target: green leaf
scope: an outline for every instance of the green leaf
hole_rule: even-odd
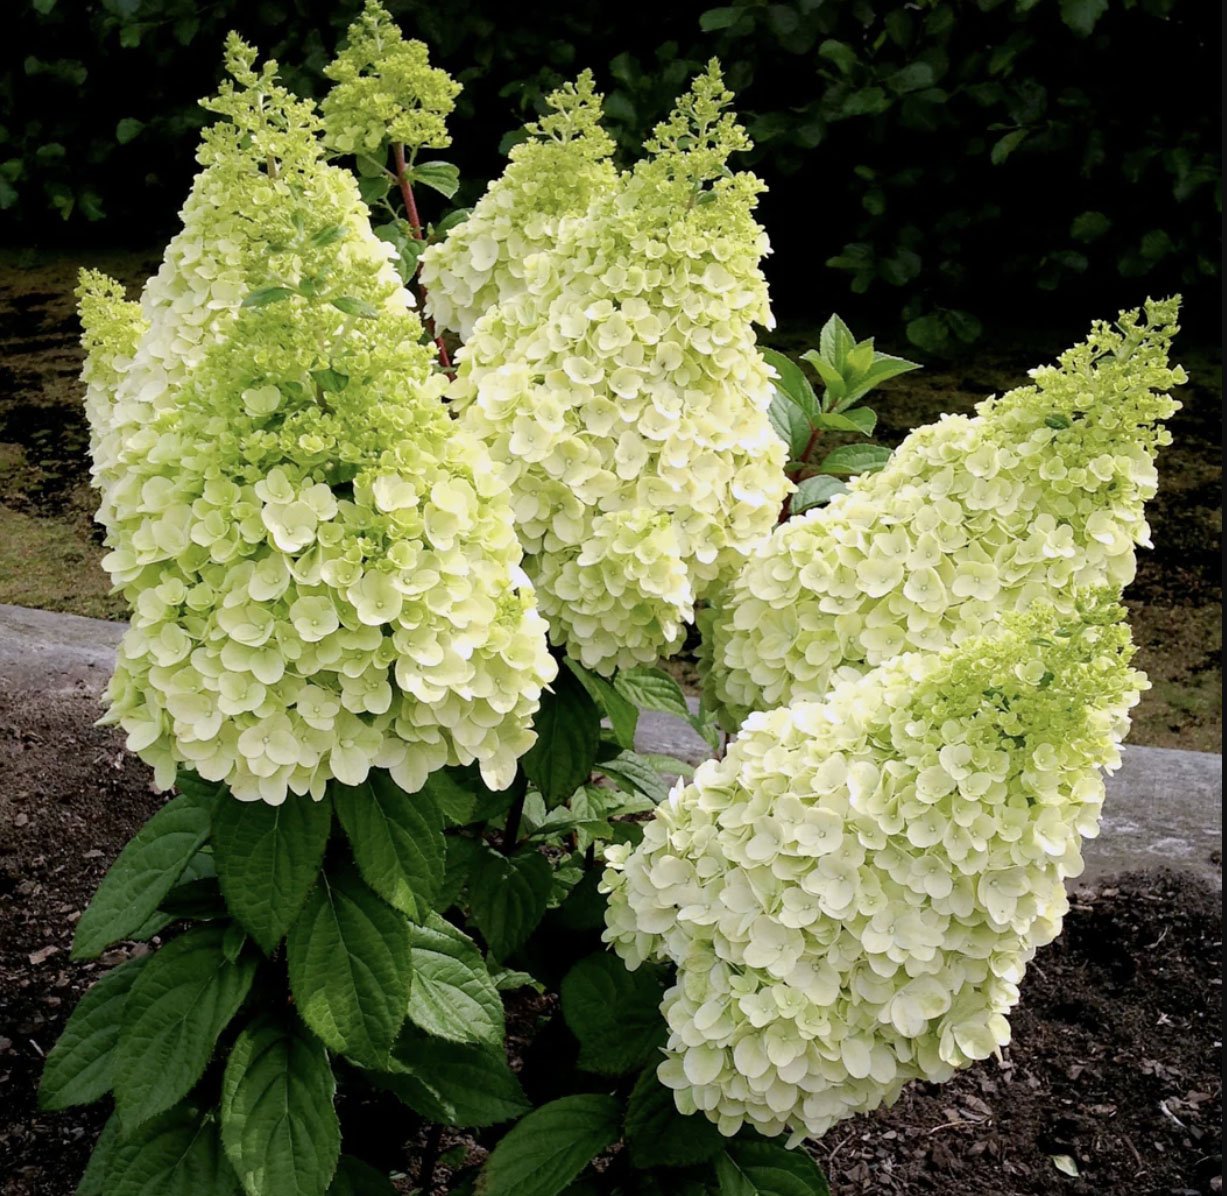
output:
[[[145,126],[143,121],[133,118],[122,118],[116,126],[116,140],[121,145],[129,143],[138,136]]]
[[[119,1139],[106,1171],[105,1196],[237,1196],[241,1186],[222,1150],[217,1123],[194,1108],[180,1105]]]
[[[622,747],[633,748],[638,718],[638,711],[634,702],[623,696],[614,683],[599,675],[591,672],[569,657],[565,657],[565,664],[576,677],[591,697],[604,712],[616,739]]]
[[[819,414],[815,425],[826,430],[854,433],[867,436],[872,434],[876,421],[876,414],[862,407],[845,414],[831,412]]]
[[[459,171],[455,165],[444,161],[430,161],[415,165],[410,174],[411,181],[428,187],[441,194],[448,199],[453,198],[459,189]]]
[[[381,173],[376,176],[367,176],[358,178],[358,188],[363,202],[371,206],[384,199],[391,188],[391,181],[386,174]]]
[[[346,227],[338,222],[322,228],[311,236],[309,243],[314,247],[325,247],[340,241],[346,237],[347,233]]]
[[[367,319],[372,319],[377,317],[379,313],[377,308],[366,300],[351,296],[340,296],[330,299],[331,305],[345,314],[355,317]]]
[[[720,1196],[829,1196],[829,1190],[825,1177],[811,1158],[801,1149],[790,1150],[775,1142],[754,1138],[731,1141],[716,1163]]]
[[[706,11],[701,14],[699,19],[700,27],[703,31],[710,32],[729,28],[736,23],[744,10],[734,7],[717,7]]]
[[[359,871],[366,883],[390,904],[412,918],[421,919],[431,908],[443,884],[446,852],[442,816],[426,790],[410,795],[400,788],[384,770],[376,770],[359,786],[348,786],[334,782],[332,788],[338,818],[350,842]]]
[[[819,467],[824,472],[846,476],[875,471],[883,468],[890,459],[891,450],[885,446],[852,444],[839,447],[825,457]]]
[[[838,412],[844,410],[871,390],[890,378],[920,368],[919,364],[908,360],[887,354],[875,353],[872,364],[860,376],[850,388],[845,396],[834,408]],[[861,412],[847,412],[848,418],[856,418]]]
[[[538,789],[549,806],[563,802],[588,779],[596,758],[600,731],[600,712],[585,688],[569,669],[561,669],[550,690],[544,693],[534,723],[538,739],[521,761],[525,774]]]
[[[692,716],[683,691],[675,679],[662,669],[649,666],[639,666],[634,668],[621,671],[615,676],[614,685],[627,699],[643,709],[672,714],[689,722]]]
[[[1007,133],[995,142],[990,152],[990,160],[993,165],[1000,165],[1005,162],[1012,153],[1029,135],[1030,129],[1016,129]]]
[[[514,1073],[509,1068],[502,1046],[448,1042],[422,1034],[405,1031],[393,1053],[394,1071],[372,1077],[377,1084],[391,1091],[428,1122],[466,1128],[480,1128],[520,1118],[531,1107]]]
[[[721,1150],[725,1140],[714,1123],[699,1114],[684,1116],[677,1108],[672,1091],[660,1082],[656,1074],[656,1064],[652,1063],[643,1069],[629,1097],[625,1117],[625,1136],[631,1159],[636,1168],[643,1169],[659,1166],[693,1166],[712,1160]]]
[[[819,56],[826,59],[834,64],[841,74],[848,75],[857,67],[858,61],[856,53],[850,45],[834,39],[829,39],[822,42],[818,49]]]
[[[283,286],[271,286],[255,290],[248,294],[241,304],[243,308],[261,307],[288,299],[296,293],[294,289]]]
[[[815,475],[801,481],[790,500],[790,515],[797,516],[812,508],[826,503],[837,494],[846,492],[847,486],[836,478],[826,475]]]
[[[112,1088],[115,1046],[118,1040],[123,1011],[130,989],[150,957],[145,956],[130,960],[105,974],[82,997],[46,1060],[38,1093],[40,1108],[58,1110],[74,1105],[92,1103]]]
[[[582,959],[567,974],[560,987],[564,1019],[580,1043],[579,1066],[586,1070],[616,1076],[635,1070],[657,1056],[667,1037],[667,1026],[659,1008],[665,987],[658,969],[644,967],[630,972],[618,958],[604,951]]]
[[[222,1080],[221,1131],[223,1146],[248,1196],[322,1196],[329,1186],[340,1154],[340,1125],[334,1106],[336,1083],[324,1046],[300,1027],[292,1013],[283,1019],[265,1014],[244,1029],[231,1050]]]
[[[113,1112],[106,1122],[96,1142],[81,1180],[76,1188],[75,1196],[107,1196],[107,1175],[118,1148],[120,1140],[120,1125],[118,1116]]]
[[[327,1046],[367,1066],[379,1067],[394,1043],[406,1015],[412,978],[410,927],[403,915],[383,903],[350,866],[333,874],[323,873],[288,935],[287,956],[290,986],[302,1018]]]
[[[241,802],[226,795],[217,802],[213,814],[213,849],[219,884],[229,910],[239,920],[266,955],[271,953],[289,930],[315,882],[331,829],[332,805],[327,797],[317,802],[305,796],[291,798],[277,807],[261,802]]]
[[[1097,239],[1105,234],[1111,228],[1112,222],[1102,211],[1088,210],[1075,217],[1071,225],[1070,234],[1074,239],[1083,242],[1089,242]]]
[[[422,790],[442,815],[446,823],[456,826],[463,826],[472,821],[477,798],[473,786],[465,784],[462,775],[451,769],[438,769],[428,776]]]
[[[349,376],[331,368],[323,368],[310,371],[311,376],[324,393],[340,393],[348,386]]]
[[[454,1042],[483,1043],[502,1048],[504,1027],[504,1012],[501,997],[474,942],[460,930],[432,911],[423,924],[410,926],[410,954],[413,977],[407,1008],[409,1019],[424,1031]]]
[[[1099,20],[1108,11],[1108,0],[1060,0],[1061,20],[1079,37],[1088,37],[1093,31]]]
[[[791,458],[800,458],[809,445],[812,428],[804,414],[782,391],[777,388],[772,398],[768,413],[771,425],[787,448]]]
[[[546,858],[532,848],[507,857],[487,847],[477,861],[469,885],[470,908],[473,921],[498,960],[504,959],[525,942],[542,917],[548,904],[552,885],[552,871]]]
[[[848,354],[857,342],[846,323],[836,314],[832,314],[821,330],[819,340],[819,355],[841,373]],[[813,362],[813,353],[811,349],[807,354],[803,355],[803,359]]]
[[[818,414],[820,407],[816,396],[808,380],[799,366],[787,356],[764,346],[760,346],[760,353],[769,366],[773,368],[778,375],[777,387],[800,409],[810,421]]]
[[[327,1196],[396,1196],[396,1191],[387,1175],[352,1156],[342,1155],[336,1173],[331,1184],[327,1190]]]
[[[602,1094],[585,1094],[565,1097],[545,1104],[523,1118],[499,1142],[487,1160],[476,1185],[477,1196],[557,1196],[595,1157],[614,1143],[620,1135],[620,1104],[615,1098]]]
[[[447,851],[444,879],[436,904],[438,909],[445,910],[459,901],[477,862],[485,847],[480,840],[462,835],[447,835],[446,839]]]
[[[188,931],[156,953],[138,975],[127,996],[115,1051],[113,1082],[116,1107],[126,1134],[184,1097],[202,1075],[219,1036],[246,998],[256,971],[256,958],[251,954],[230,962],[224,953],[225,926],[211,925]]]
[[[463,207],[454,209],[433,225],[431,231],[431,240],[436,241],[442,239],[456,227],[464,222],[471,213],[472,208]]]
[[[812,365],[823,382],[825,387],[823,407],[827,408],[846,397],[847,384],[843,373],[847,366],[846,360],[843,366],[837,366],[813,350],[809,350],[801,356]]]
[[[656,769],[641,754],[623,751],[611,759],[600,763],[596,769],[629,792],[641,793],[657,805],[668,797],[669,787]]]
[[[76,927],[72,948],[73,959],[95,959],[106,947],[138,930],[156,910],[209,834],[211,798],[186,793],[174,799],[155,814],[127,844],[109,870]]]

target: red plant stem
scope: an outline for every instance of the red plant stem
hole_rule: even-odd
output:
[[[792,475],[789,475],[791,480],[797,481],[805,465],[809,464],[809,458],[821,434],[821,430],[817,428],[812,428],[809,439],[799,460],[798,468],[794,470]],[[782,505],[777,524],[785,522],[789,517],[789,511],[791,503],[791,495]]]
[[[406,211],[412,235],[418,241],[424,240],[424,234],[413,191],[408,176],[403,143],[393,143],[392,147],[397,179]],[[423,319],[429,333],[437,346],[440,363],[446,373],[452,376],[452,364],[443,337],[437,333],[432,320],[425,313],[427,294],[425,287],[418,281],[418,288],[423,308]]]

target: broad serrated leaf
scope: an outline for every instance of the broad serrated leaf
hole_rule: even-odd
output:
[[[584,1094],[561,1098],[542,1106],[523,1118],[501,1139],[485,1163],[476,1185],[477,1196],[556,1196],[598,1155],[614,1143],[620,1135],[620,1103],[613,1097],[602,1094]]]
[[[625,748],[633,748],[638,718],[638,710],[633,702],[629,700],[607,679],[586,669],[568,656],[565,664],[604,713],[619,744]]]
[[[86,992],[74,1010],[59,1038],[47,1057],[39,1090],[39,1103],[42,1108],[56,1110],[97,1100],[112,1088],[114,1049],[118,1040],[123,1011],[129,991],[151,956],[145,956],[130,960],[107,973]]]
[[[214,1119],[191,1107],[178,1106],[119,1139],[106,1170],[105,1196],[236,1196],[240,1191],[239,1182],[222,1149],[218,1127]]]
[[[323,1196],[333,1176],[340,1153],[340,1126],[334,1106],[336,1084],[325,1048],[288,1013],[282,1017],[263,1015],[241,1032],[230,1053],[222,1081],[221,1132],[224,1149],[248,1196]]]
[[[802,359],[810,363],[819,375],[825,386],[823,405],[824,409],[830,409],[846,396],[847,385],[842,370],[830,362],[825,356],[810,350],[802,355]]]
[[[322,368],[310,371],[311,376],[323,393],[339,393],[345,390],[349,382],[349,376],[331,368]]]
[[[846,492],[847,486],[836,478],[825,475],[816,475],[799,482],[797,489],[790,499],[790,515],[799,515],[812,508],[824,504],[837,494]]]
[[[226,928],[218,924],[190,930],[158,951],[141,970],[127,995],[115,1052],[113,1083],[116,1105],[125,1134],[170,1107],[186,1095],[204,1072],[220,1033],[232,1019],[248,993],[256,971],[256,960],[252,953],[235,961],[227,960],[224,949]]]
[[[118,1115],[113,1112],[106,1122],[97,1140],[89,1158],[85,1171],[75,1191],[75,1196],[106,1196],[108,1171],[117,1151],[120,1140],[120,1125]]]
[[[1088,37],[1093,31],[1100,18],[1108,11],[1109,5],[1108,0],[1060,0],[1061,21],[1079,37]]]
[[[310,239],[310,244],[315,247],[325,247],[346,238],[347,232],[345,225],[338,223],[334,223],[318,230]]]
[[[842,373],[847,355],[855,345],[855,338],[845,322],[836,314],[832,314],[821,330],[819,341],[819,355]],[[812,350],[802,358],[812,361]]]
[[[579,1064],[583,1069],[607,1075],[621,1075],[637,1069],[657,1055],[669,1033],[660,1006],[664,990],[663,978],[658,969],[644,966],[631,973],[620,960],[604,952],[585,957],[568,972],[561,985],[562,1008],[567,1025],[580,1043]]]
[[[428,1122],[466,1128],[480,1128],[520,1118],[531,1107],[508,1063],[502,1046],[449,1042],[417,1032],[405,1031],[392,1054],[395,1069],[374,1077],[375,1082],[393,1092]]]
[[[801,1149],[790,1150],[775,1142],[748,1138],[730,1142],[715,1163],[720,1196],[829,1196],[829,1189],[824,1175],[811,1158]]]
[[[534,723],[537,740],[521,762],[524,772],[550,806],[565,801],[590,775],[597,751],[600,733],[600,710],[571,670],[560,670],[550,690],[544,693]]]
[[[809,421],[804,414],[782,391],[777,388],[772,398],[768,413],[770,423],[787,448],[791,458],[801,459],[809,445],[813,429]]]
[[[453,164],[442,161],[429,161],[413,166],[410,177],[412,182],[419,183],[432,189],[449,199],[453,198],[459,189],[459,169]]]
[[[552,882],[552,873],[548,860],[534,849],[523,850],[509,857],[487,848],[477,861],[468,887],[471,917],[497,959],[504,959],[525,942],[542,917],[548,904]]]
[[[283,286],[270,286],[253,290],[243,300],[241,306],[246,308],[261,307],[286,300],[297,293],[294,289]]]
[[[647,666],[641,666],[620,671],[615,676],[614,685],[627,699],[643,709],[673,714],[690,722],[692,715],[683,691],[675,679],[661,669]]]
[[[410,927],[410,951],[413,979],[407,1007],[409,1019],[422,1030],[448,1040],[502,1046],[504,1026],[504,1012],[501,997],[474,942],[460,930],[432,911],[423,924]]]
[[[437,908],[444,911],[459,901],[479,857],[487,849],[480,840],[461,835],[447,835],[446,840],[447,851],[444,878],[437,900]]]
[[[431,908],[443,884],[446,853],[442,816],[427,790],[407,795],[384,770],[375,770],[362,785],[348,786],[335,782],[331,786],[338,818],[349,840],[358,869],[366,883],[384,899],[410,917],[421,919]]]
[[[876,415],[868,409],[862,408],[842,414],[834,412],[822,413],[816,420],[817,427],[827,430],[852,433],[867,436],[871,434],[876,424]]]
[[[410,926],[402,914],[388,906],[364,883],[355,868],[345,867],[334,873],[323,873],[290,931],[287,943],[287,960],[291,990],[302,1018],[327,1046],[366,1066],[382,1066],[406,1016],[412,977],[410,961]]]
[[[472,208],[463,207],[455,209],[448,213],[432,226],[430,240],[436,241],[444,238],[455,228],[464,223],[472,212]]]
[[[769,366],[773,368],[778,376],[777,388],[783,392],[811,423],[820,410],[820,404],[809,382],[800,366],[787,356],[774,350],[760,346],[760,353]]]
[[[664,779],[644,757],[635,752],[623,752],[609,760],[602,761],[596,769],[627,791],[641,793],[655,804],[662,802],[668,795],[669,788]]]
[[[873,445],[849,444],[835,449],[824,458],[819,467],[825,473],[848,476],[875,471],[884,467],[890,459],[891,450],[885,446]]]
[[[396,1196],[396,1191],[387,1175],[352,1156],[344,1155],[340,1159],[335,1176],[327,1191],[327,1196]]]
[[[429,774],[422,789],[439,810],[447,824],[462,826],[472,821],[478,798],[474,786],[465,783],[465,779],[454,770],[445,768]]]
[[[267,955],[281,941],[300,911],[318,874],[331,828],[332,806],[327,797],[318,802],[306,797],[293,797],[277,807],[261,802],[241,802],[226,796],[214,806],[212,844],[219,883],[228,908]]]
[[[714,1123],[700,1115],[683,1115],[677,1108],[672,1090],[664,1086],[656,1076],[656,1063],[650,1063],[641,1073],[628,1099],[625,1117],[625,1138],[632,1162],[641,1170],[661,1166],[690,1166],[709,1161],[721,1151],[725,1140]]]
[[[919,364],[900,357],[877,353],[868,369],[858,378],[845,397],[834,409],[838,412],[843,411],[870,391],[889,379],[910,371],[920,368]],[[847,411],[847,417],[855,420],[862,415],[860,411]]]
[[[71,951],[74,959],[94,959],[108,946],[138,930],[152,916],[209,834],[212,796],[184,792],[157,812],[125,847],[107,873],[77,926]]]

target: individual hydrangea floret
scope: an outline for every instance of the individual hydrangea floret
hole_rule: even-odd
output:
[[[707,684],[732,727],[748,712],[821,696],[839,675],[866,670],[906,650],[932,650],[982,632],[1005,611],[1024,607],[1038,595],[1049,596],[1068,611],[1073,587],[1128,583],[1135,574],[1135,545],[1150,545],[1143,504],[1156,492],[1155,453],[1171,437],[1160,424],[1179,408],[1167,392],[1187,379],[1167,361],[1179,305],[1174,298],[1121,314],[1118,327],[1096,322],[1087,341],[1063,353],[1058,364],[1031,371],[1033,384],[979,404],[975,418],[947,415],[909,435],[882,471],[858,477],[827,505],[782,525],[753,552],[738,576],[706,618]]]
[[[400,143],[413,152],[423,148],[445,149],[452,143],[446,125],[462,87],[443,70],[430,66],[428,46],[418,40],[406,40],[379,0],[368,0],[361,15],[348,29],[346,46],[323,72],[335,83],[321,103],[326,143],[335,153],[371,156],[381,163],[388,143]]]
[[[235,81],[207,106],[229,118],[207,129],[199,159],[205,165],[183,210],[184,224],[136,309],[109,280],[87,273],[81,291],[100,514],[111,550],[103,562],[134,610],[108,693],[109,713],[166,787],[183,764],[245,798],[278,803],[290,792],[320,796],[330,778],[357,785],[378,765],[411,792],[438,766],[477,762],[491,787],[504,787],[533,738],[530,726],[542,688],[556,673],[532,590],[523,576],[509,501],[481,444],[457,429],[440,397],[446,384],[389,258],[392,248],[375,237],[351,175],[324,162],[313,108],[276,84],[274,64],[254,69],[254,52],[233,38],[226,57]]]
[[[593,201],[584,217],[562,221],[555,250],[528,258],[524,286],[483,315],[461,353],[452,395],[464,425],[485,441],[513,492],[517,526],[553,639],[585,665],[602,673],[655,660],[679,647],[698,601],[718,579],[731,575],[752,543],[771,530],[787,490],[784,448],[768,421],[772,376],[756,345],[754,325],[772,323],[760,262],[769,245],[752,214],[762,185],[753,175],[728,171],[726,159],[749,142],[727,107],[730,97],[714,62],[648,144],[651,155]]]
[[[833,689],[824,702],[801,702],[750,717],[723,760],[707,762],[658,809],[639,847],[611,846],[603,887],[610,893],[605,936],[632,969],[647,959],[676,964],[676,981],[661,1003],[671,1033],[659,1074],[684,1114],[700,1110],[727,1135],[748,1124],[767,1135],[818,1136],[841,1119],[892,1101],[910,1078],[938,1082],[1005,1045],[1024,970],[1038,948],[1056,938],[1067,903],[1063,879],[1080,874],[1082,840],[1096,833],[1104,789],[1098,770],[1119,765],[1118,746],[1145,678],[1128,667],[1131,650],[1121,608],[1104,596],[1083,594],[1068,615],[1043,602],[1004,618],[1000,632],[933,653],[909,653]]]
[[[426,306],[437,327],[456,332],[462,341],[470,338],[477,319],[497,302],[526,288],[534,274],[534,255],[553,249],[563,218],[583,214],[596,196],[612,190],[617,175],[610,161],[614,143],[600,125],[602,97],[595,91],[592,74],[588,70],[547,97],[548,114],[524,127],[528,138],[510,150],[510,162],[501,177],[491,183],[468,217],[422,255],[419,277],[429,296]]]

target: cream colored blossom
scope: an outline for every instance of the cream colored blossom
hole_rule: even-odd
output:
[[[1160,423],[1179,408],[1167,392],[1185,381],[1184,371],[1167,363],[1179,302],[1170,299],[1121,315],[1118,328],[1097,322],[1087,342],[1063,353],[1058,365],[1033,370],[1031,385],[981,403],[974,418],[949,415],[910,434],[883,470],[854,479],[845,495],[781,526],[759,545],[705,620],[707,684],[733,727],[749,711],[820,697],[839,676],[863,671],[907,650],[933,650],[991,629],[1000,615],[1043,595],[1069,611],[1075,587],[1128,584],[1135,572],[1135,545],[1150,546],[1143,505],[1156,492],[1155,452],[1171,439]]]
[[[489,785],[505,787],[533,737],[531,722],[542,688],[556,673],[531,588],[524,581],[509,500],[481,444],[455,426],[440,398],[447,379],[433,369],[433,356],[349,174],[323,162],[315,110],[276,83],[273,63],[256,71],[253,52],[234,38],[227,49],[232,82],[208,106],[226,118],[205,130],[199,174],[161,269],[146,287],[138,310],[113,282],[87,272],[81,290],[96,480],[110,552],[103,563],[134,609],[110,688],[108,720],[119,723],[165,787],[183,764],[241,797],[278,803],[291,793],[320,795],[331,776],[355,785],[378,765],[412,792],[439,766],[477,761]]]
[[[971,637],[935,653],[906,653],[856,679],[837,684],[822,702],[801,702],[750,717],[722,760],[707,762],[659,808],[638,847],[608,847],[606,938],[632,969],[648,959],[676,964],[677,974],[661,1005],[671,1033],[659,1075],[683,1112],[701,1111],[729,1135],[747,1123],[765,1134],[820,1135],[839,1120],[893,1101],[908,1079],[940,1081],[1009,1042],[1008,1020],[1028,961],[1058,934],[1067,903],[1063,881],[1082,871],[1081,841],[1096,834],[1103,795],[1100,768],[1113,769],[1143,677],[1128,667],[1131,650],[1121,608],[1102,595],[1069,595],[1067,614],[1044,602],[1005,616],[996,635]]]
[[[725,160],[750,143],[726,106],[731,98],[714,62],[648,144],[649,154],[609,190],[598,193],[583,216],[562,220],[555,249],[526,259],[524,283],[481,317],[458,357],[459,373],[451,392],[463,425],[486,443],[513,495],[517,527],[553,638],[587,667],[606,673],[672,653],[680,645],[698,599],[737,568],[751,544],[772,528],[787,490],[784,447],[770,426],[771,374],[756,346],[754,324],[772,325],[760,260],[769,246],[752,213],[762,185],[753,175],[729,173]]]

